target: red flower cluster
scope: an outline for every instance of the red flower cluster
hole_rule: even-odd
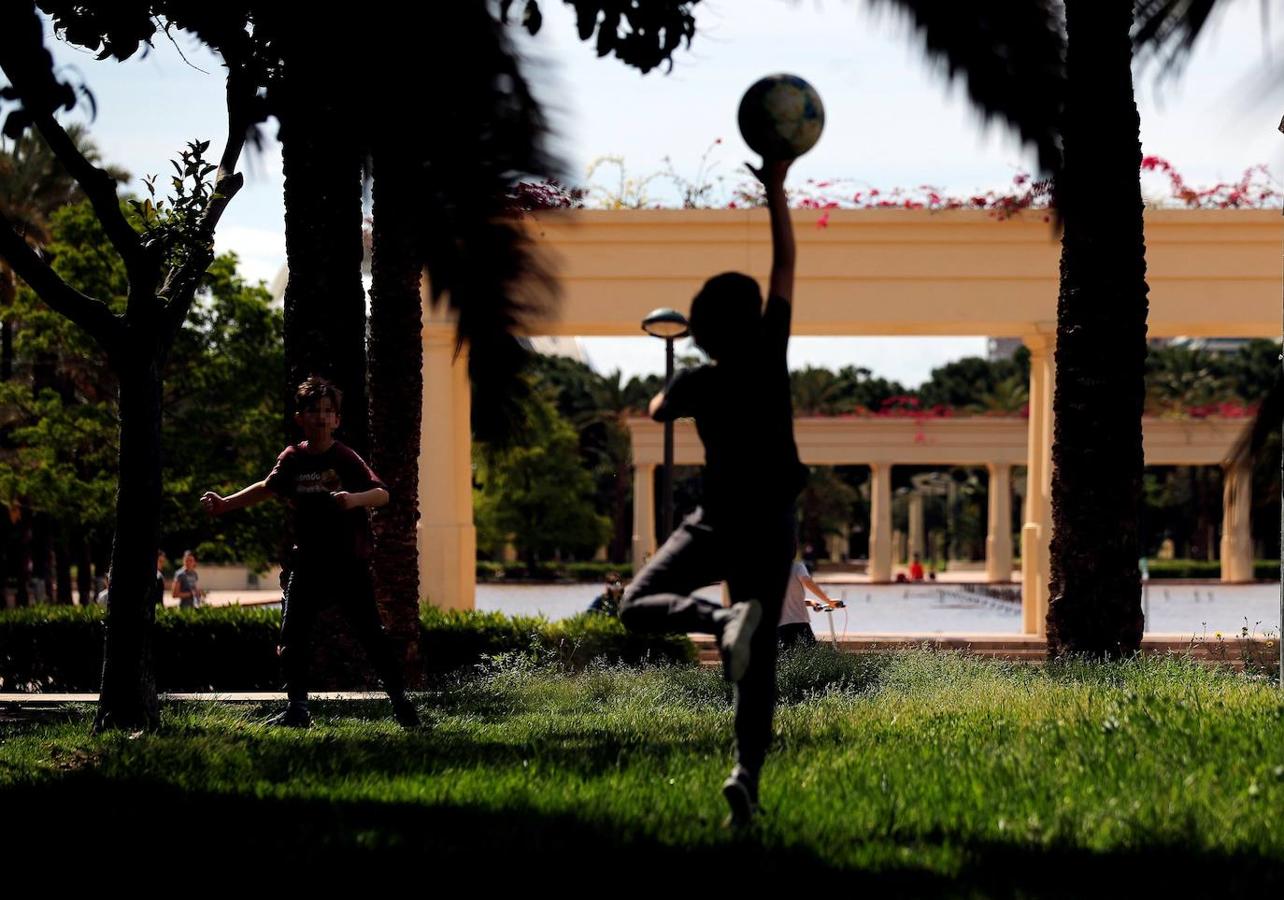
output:
[[[1264,165],[1253,166],[1245,170],[1237,182],[1222,182],[1203,188],[1193,188],[1187,185],[1178,171],[1164,158],[1152,155],[1143,157],[1141,164],[1141,171],[1161,173],[1168,178],[1172,198],[1190,208],[1218,209],[1239,208],[1271,208],[1279,206],[1284,196],[1277,188],[1269,169]]]
[[[911,394],[888,397],[875,410],[860,405],[850,412],[840,414],[835,418],[873,417],[886,418],[905,418],[917,420],[953,417],[957,412],[951,408],[941,404],[925,407],[918,396]]]
[[[874,187],[861,187],[847,180],[809,180],[789,194],[792,207],[822,211],[816,224],[820,229],[828,226],[832,209],[916,209],[939,210],[964,209],[984,210],[1002,220],[1029,209],[1050,210],[1054,205],[1052,182],[1018,171],[1008,188],[960,196],[951,195],[932,185],[884,190]],[[1276,208],[1284,204],[1284,191],[1278,187],[1266,165],[1250,166],[1237,181],[1202,187],[1190,187],[1167,159],[1152,155],[1142,158],[1140,170],[1166,176],[1170,195],[1160,202],[1193,208],[1216,209],[1241,208]],[[728,199],[717,199],[715,189],[722,178],[710,178],[706,152],[695,180],[687,183],[669,171],[669,176],[682,187],[686,208],[749,208],[762,206],[764,201],[760,184],[745,179],[732,187]],[[510,208],[516,211],[584,207],[587,191],[550,181],[541,183],[521,182],[514,186],[509,195]],[[709,150],[722,143],[718,138]]]
[[[581,188],[567,188],[554,179],[542,182],[519,182],[511,188],[507,197],[508,210],[515,213],[562,208],[583,208],[586,191]]]
[[[1187,406],[1184,411],[1188,417],[1199,419],[1208,418],[1252,418],[1256,413],[1258,407],[1254,404],[1246,404],[1230,401],[1224,401],[1199,405]]]

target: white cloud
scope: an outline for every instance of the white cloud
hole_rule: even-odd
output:
[[[252,282],[261,280],[271,284],[285,261],[285,242],[283,232],[274,230],[232,225],[221,225],[216,232],[215,247],[217,253],[234,252],[238,255],[240,273]]]

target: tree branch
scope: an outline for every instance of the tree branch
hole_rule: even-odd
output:
[[[214,194],[198,225],[195,239],[203,245],[190,254],[182,267],[169,272],[158,294],[167,300],[164,313],[164,331],[167,341],[171,341],[181,328],[191,305],[199,279],[212,261],[214,232],[221,217],[231,200],[243,186],[244,176],[236,170],[252,121],[252,105],[258,91],[247,65],[233,66],[229,64],[227,88],[228,135],[215,177]]]
[[[123,322],[105,303],[75,290],[62,279],[13,228],[9,219],[0,210],[0,257],[4,257],[13,269],[36,293],[39,298],[52,309],[70,320],[87,332],[110,354],[123,336]]]
[[[33,21],[20,21],[21,28],[9,27],[14,23],[6,23],[7,39],[0,42],[0,63],[23,107],[23,114],[37,129],[55,155],[77,182],[89,200],[110,241],[123,260],[130,283],[142,286],[148,277],[147,259],[142,247],[141,237],[129,224],[120,208],[114,177],[88,160],[53,115],[59,104],[59,92],[67,89],[58,82],[52,71],[52,58],[43,45],[43,35],[33,6],[27,14]]]
[[[143,251],[141,237],[129,224],[121,209],[115,179],[106,171],[94,165],[82,154],[72,139],[51,114],[34,116],[35,125],[51,149],[80,185],[91,204],[110,241],[125,263],[127,276],[131,284],[141,284],[154,275],[148,271],[148,261]]]

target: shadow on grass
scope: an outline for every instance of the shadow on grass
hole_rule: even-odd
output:
[[[805,848],[764,847],[752,834],[683,848],[615,832],[609,824],[515,809],[496,811],[398,803],[268,799],[182,790],[145,781],[108,781],[89,771],[0,791],[0,806],[12,830],[5,843],[13,863],[75,867],[78,859],[133,861],[148,880],[178,876],[177,887],[246,881],[264,874],[299,881],[360,877],[374,883],[393,878],[443,886],[453,881],[461,891],[493,886],[496,881],[526,881],[531,888],[566,886],[620,888],[660,882],[687,892],[744,880],[760,885],[779,876],[810,886],[830,883],[883,896],[1107,896],[1171,890],[1179,896],[1211,891],[1219,896],[1264,895],[1281,884],[1280,862],[1251,854],[1203,853],[1182,847],[1155,847],[1108,853],[957,842],[946,835],[927,841],[886,845],[879,871],[839,869]],[[924,870],[915,863],[916,854],[934,845],[960,848],[965,862],[953,878]],[[72,846],[62,837],[97,822],[91,843]]]

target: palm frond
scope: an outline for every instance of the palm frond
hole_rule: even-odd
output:
[[[508,194],[517,180],[552,177],[560,168],[546,148],[548,127],[503,29],[482,4],[452,4],[420,12],[399,10],[402,47],[380,48],[389,68],[381,73],[380,83],[394,85],[400,80],[435,86],[420,94],[431,102],[406,111],[403,96],[391,88],[373,104],[374,126],[390,137],[408,141],[419,167],[415,183],[406,187],[421,199],[420,246],[429,275],[433,303],[445,300],[456,317],[459,346],[467,348],[474,397],[473,426],[478,438],[493,439],[510,430],[526,383],[518,377],[528,353],[517,338],[536,317],[550,314],[557,290],[548,265],[536,252],[520,220],[508,209]],[[422,34],[432,34],[466,52],[433,52],[418,45]],[[405,116],[419,116],[419,128],[408,134]]]
[[[868,0],[875,7],[890,7],[905,14],[924,40],[928,57],[944,67],[949,77],[962,77],[971,100],[986,118],[999,118],[1015,128],[1023,141],[1035,145],[1040,169],[1046,174],[1056,174],[1061,164],[1060,118],[1065,92],[1065,37],[1060,5],[1052,0],[1033,0],[1021,3],[981,0],[965,3],[943,3],[932,0]]]
[[[1218,0],[1136,0],[1134,7],[1133,43],[1135,52],[1140,58],[1157,58],[1165,70],[1177,73],[1186,62],[1195,43],[1209,22],[1214,9],[1220,5]]]

